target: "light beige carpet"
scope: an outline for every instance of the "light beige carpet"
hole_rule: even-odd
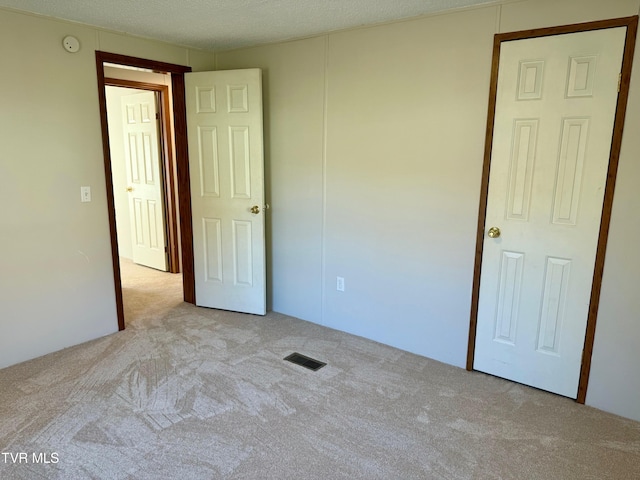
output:
[[[509,479],[640,479],[640,424],[598,411],[547,393],[477,373],[471,373],[377,343],[275,313],[262,317],[197,308],[181,302],[180,277],[125,264],[125,299],[128,327],[125,331],[0,371],[0,479]],[[281,360],[294,350],[328,363],[316,373]],[[12,462],[20,452],[28,455],[28,462]]]

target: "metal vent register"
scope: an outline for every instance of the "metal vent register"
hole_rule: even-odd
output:
[[[295,352],[284,358],[284,360],[289,361],[298,365],[302,366],[311,370],[316,371],[325,366],[327,364],[311,358],[296,352]]]

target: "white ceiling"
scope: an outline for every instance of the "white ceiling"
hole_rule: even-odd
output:
[[[181,45],[204,49],[222,50],[316,35],[324,32],[380,23],[484,3],[493,3],[494,0],[152,0],[0,0],[0,6],[68,20]]]

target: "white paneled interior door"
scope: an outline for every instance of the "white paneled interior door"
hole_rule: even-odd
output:
[[[156,104],[156,94],[152,91],[123,96],[121,100],[123,117],[125,152],[128,186],[129,206],[133,247],[133,262],[167,272],[166,233],[163,192],[163,180],[161,168],[160,142]]]
[[[607,171],[609,160],[626,28],[621,27],[577,33],[503,42],[501,46],[480,286],[474,361],[474,369],[574,398],[577,394]]]
[[[189,73],[185,75],[187,122],[192,207],[196,304],[200,306],[264,315],[266,311],[266,300],[264,183],[261,70],[257,69]]]

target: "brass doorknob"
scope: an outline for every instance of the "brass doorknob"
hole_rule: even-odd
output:
[[[131,192],[133,191],[133,187],[130,186],[126,188],[127,192]]]
[[[259,206],[255,205],[253,206],[252,206],[250,211],[251,211],[252,214],[256,214],[260,213],[260,209]]]
[[[488,236],[491,238],[496,238],[500,237],[501,233],[500,229],[497,227],[491,227],[488,231]]]

